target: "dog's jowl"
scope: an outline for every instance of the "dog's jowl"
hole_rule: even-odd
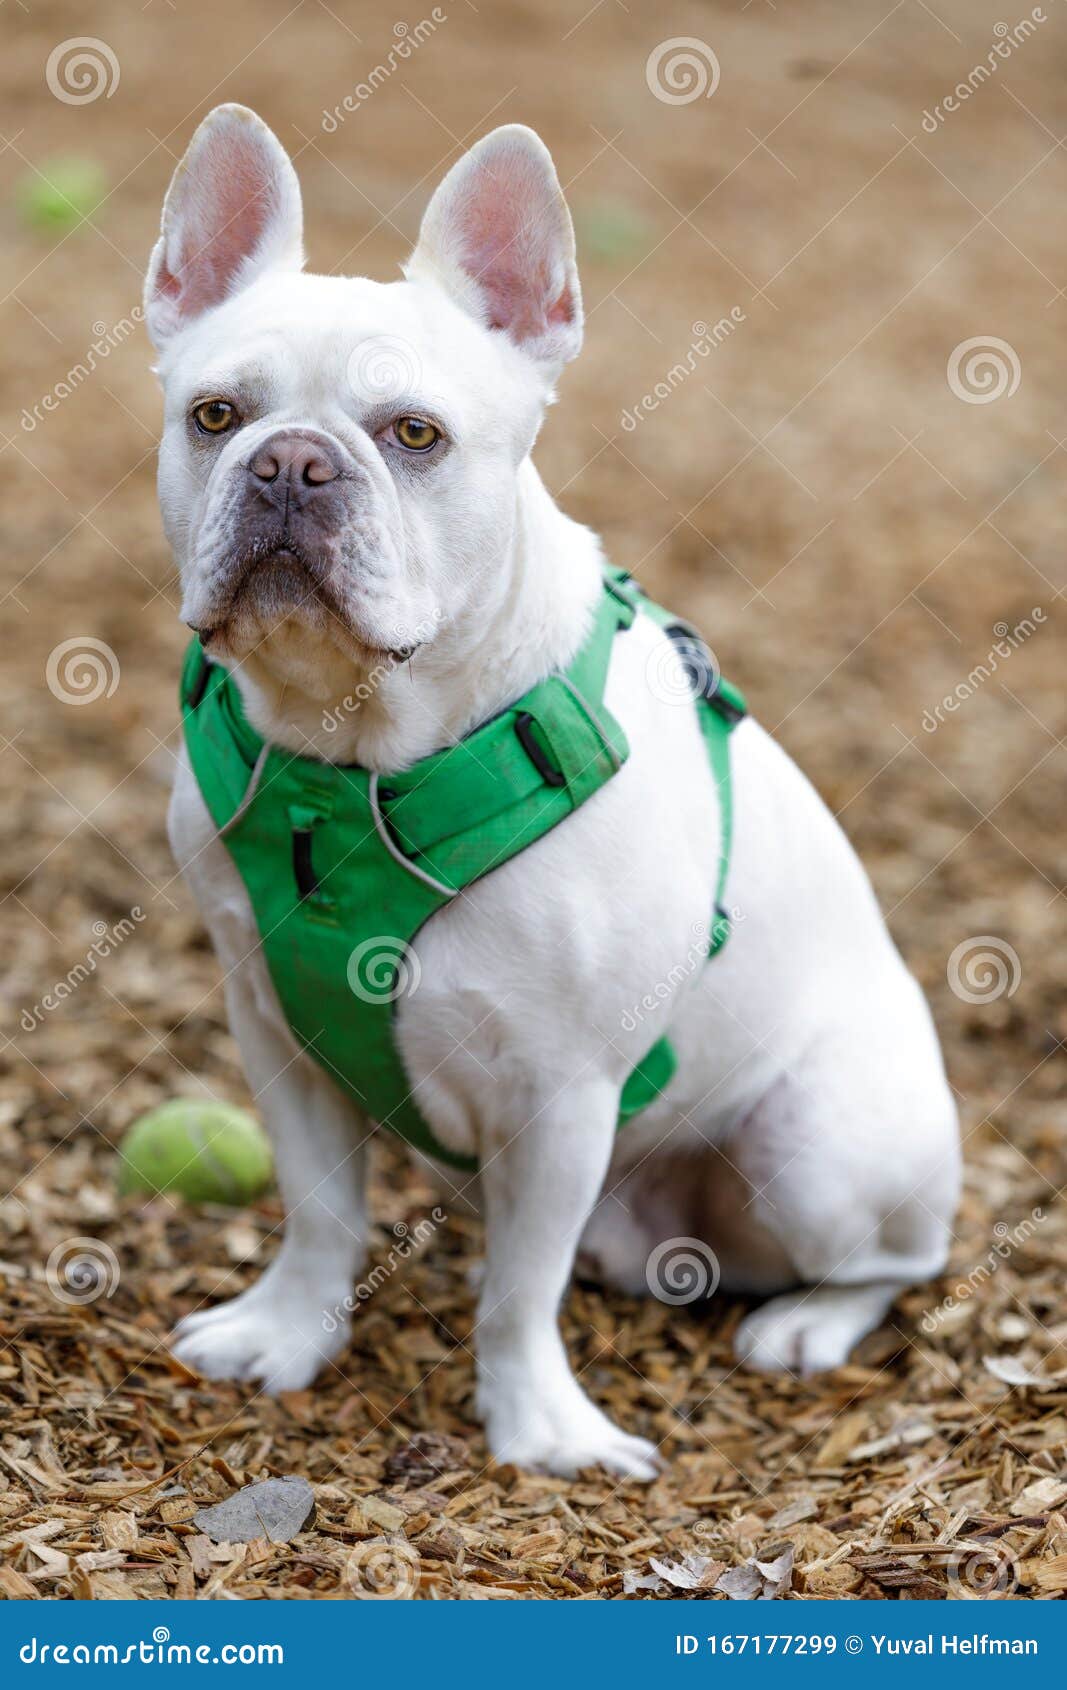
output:
[[[572,1375],[557,1319],[574,1265],[627,1292],[693,1304],[683,1278],[766,1299],[737,1328],[737,1360],[766,1371],[833,1369],[886,1314],[897,1292],[943,1264],[958,1187],[957,1123],[929,1013],[890,939],[862,868],[818,795],[721,678],[698,638],[605,561],[596,536],[556,508],[529,456],[557,379],[582,346],[583,316],[571,223],[548,151],[526,128],[492,132],[456,163],[432,198],[402,280],[386,283],[303,273],[300,191],[289,158],[258,117],[231,105],[208,116],[174,178],[148,275],[146,312],[167,404],[158,483],[166,531],[183,574],[183,617],[195,632],[184,675],[185,755],[172,801],[171,838],[219,952],[232,1028],[274,1144],[287,1228],[276,1258],[252,1290],[179,1326],[175,1353],[204,1375],[299,1389],[346,1348],[353,1285],[364,1263],[364,1145],[375,1124],[397,1129],[440,1178],[443,1209],[476,1200],[486,1219],[486,1263],[476,1327],[479,1408],[494,1457],[563,1474],[598,1463],[622,1475],[653,1476],[657,1450],[604,1416]]]

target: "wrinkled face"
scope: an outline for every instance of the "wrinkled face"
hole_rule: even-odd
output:
[[[510,539],[517,467],[531,448],[544,396],[508,343],[499,344],[438,290],[412,282],[389,284],[282,273],[265,277],[194,325],[163,369],[167,411],[158,482],[166,527],[183,574],[183,616],[212,650],[241,657],[284,618],[375,655],[404,653],[432,640],[443,624],[476,602],[482,573],[498,565]]]
[[[145,313],[158,346],[167,409],[158,480],[165,526],[183,577],[183,614],[212,655],[242,659],[269,641],[286,641],[310,663],[322,641],[363,663],[386,655],[400,660],[477,610],[511,548],[518,469],[531,448],[555,374],[580,341],[580,312],[569,223],[548,155],[528,130],[498,130],[459,162],[433,198],[405,281],[388,284],[301,273],[299,196],[290,163],[269,130],[243,108],[223,107],[205,120],[174,180],[148,278]]]

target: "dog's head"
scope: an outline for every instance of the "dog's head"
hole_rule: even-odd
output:
[[[147,277],[145,310],[167,402],[158,481],[165,526],[183,576],[183,615],[213,654],[242,658],[268,643],[281,642],[289,661],[314,667],[325,641],[361,664],[429,644],[444,625],[477,610],[481,590],[511,543],[516,516],[516,476],[531,447],[559,370],[580,349],[582,317],[571,224],[550,156],[533,132],[513,125],[487,135],[452,168],[431,201],[402,281],[387,283],[302,273],[302,205],[293,165],[273,133],[251,111],[229,104],[203,121],[173,179]]]

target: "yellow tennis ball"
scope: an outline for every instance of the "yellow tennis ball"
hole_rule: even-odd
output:
[[[161,1191],[176,1191],[192,1202],[245,1205],[263,1192],[271,1182],[273,1167],[271,1148],[260,1123],[247,1112],[224,1102],[175,1099],[143,1114],[128,1130],[120,1144],[119,1193],[154,1194]]]

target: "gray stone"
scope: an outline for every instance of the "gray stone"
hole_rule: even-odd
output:
[[[315,1510],[314,1492],[305,1478],[295,1476],[268,1479],[243,1488],[219,1503],[199,1509],[193,1516],[193,1523],[214,1542],[247,1542],[260,1537],[278,1543],[288,1541],[312,1522]]]

